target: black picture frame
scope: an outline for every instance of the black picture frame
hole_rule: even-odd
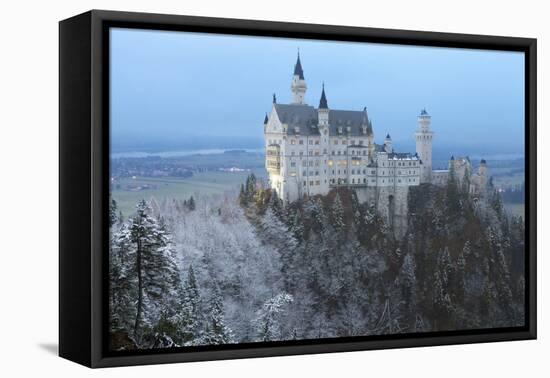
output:
[[[59,22],[59,171],[59,213],[59,356],[90,367],[102,367],[304,354],[517,340],[536,339],[536,305],[536,39],[320,25],[137,13],[94,10]],[[525,143],[526,205],[525,209],[526,323],[524,327],[398,335],[261,343],[138,351],[130,353],[108,353],[106,333],[106,284],[108,236],[107,214],[109,193],[109,111],[108,30],[111,26],[164,30],[344,41],[515,51],[525,52]]]

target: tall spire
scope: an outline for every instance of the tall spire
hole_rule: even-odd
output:
[[[324,83],[323,81],[322,88],[322,92],[319,107],[319,109],[328,109],[328,105],[325,93],[324,87]]]
[[[274,94],[273,92],[273,102],[274,104],[277,103],[276,96],[275,92]]]
[[[300,80],[305,80],[303,70],[301,65],[299,49],[298,48],[297,60],[294,70],[294,75],[298,76]]]
[[[264,124],[267,124],[268,122],[268,116],[266,112],[264,120]]]
[[[368,126],[369,121],[368,118],[367,109],[365,106],[363,109],[362,126]]]

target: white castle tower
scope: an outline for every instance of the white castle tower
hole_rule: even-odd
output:
[[[415,134],[416,146],[416,152],[421,161],[420,172],[420,182],[423,183],[431,182],[432,168],[432,143],[434,134],[430,129],[431,117],[424,108],[417,118],[418,122],[418,128]]]
[[[301,64],[299,52],[298,53],[297,61],[295,65],[293,78],[291,83],[292,99],[292,104],[298,104],[302,105],[305,104],[305,94],[307,87],[304,76],[303,70]]]

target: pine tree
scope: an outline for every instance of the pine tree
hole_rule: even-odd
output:
[[[290,223],[289,230],[291,231],[298,243],[302,242],[304,238],[304,232],[303,221],[301,216],[298,210],[296,210],[293,214],[289,214]]]
[[[448,329],[453,321],[454,309],[450,293],[450,283],[452,272],[452,268],[449,251],[446,246],[438,255],[436,268],[434,274],[433,297],[433,302],[435,314],[434,318],[436,325],[436,330]]]
[[[200,343],[201,336],[203,338],[201,312],[201,298],[199,289],[194,270],[192,265],[190,265],[188,270],[187,277],[183,290],[182,305],[182,311],[179,334],[180,334],[179,338],[183,345],[195,345]]]
[[[284,221],[284,210],[282,201],[279,197],[276,191],[272,191],[271,194],[269,205],[273,213],[279,220]]]
[[[246,207],[248,204],[248,198],[245,191],[245,185],[243,184],[242,183],[240,187],[239,198],[239,202],[241,206]],[[247,180],[248,182],[248,177]]]
[[[111,247],[109,251],[109,282],[110,300],[109,304],[110,322],[110,327],[112,331],[123,330],[129,335],[131,335],[136,311],[135,303],[137,283],[137,278],[135,272],[135,251],[132,246],[129,228],[124,223],[120,229],[115,232],[111,239]]]
[[[151,210],[143,199],[138,203],[136,215],[131,221],[130,230],[130,237],[135,253],[135,270],[137,278],[137,286],[136,313],[133,331],[136,338],[142,338],[145,328],[151,328],[155,326],[167,302],[167,298],[174,294],[178,285],[178,272],[171,241],[164,226],[160,225],[150,214]]]
[[[258,311],[256,321],[255,321],[257,328],[258,336],[261,341],[275,341],[283,339],[282,330],[282,321],[285,314],[285,309],[287,305],[293,302],[293,298],[290,294],[283,292],[268,300],[263,304],[262,308]]]
[[[215,285],[210,304],[206,335],[206,344],[211,345],[226,344],[234,342],[234,338],[232,330],[225,324],[225,319],[223,303],[220,291],[217,285]]]
[[[338,192],[336,194],[331,210],[331,216],[332,224],[337,233],[342,233],[345,229],[344,215],[344,211],[342,203]]]
[[[187,206],[190,211],[194,211],[196,208],[195,200],[194,200],[193,196],[191,196],[188,201],[187,204]]]
[[[109,207],[109,227],[111,227],[116,224],[118,220],[117,211],[117,204],[116,200],[112,199],[111,200]]]
[[[460,199],[458,187],[458,181],[455,169],[454,160],[452,160],[450,164],[449,171],[449,177],[447,182],[446,189],[447,210],[450,216],[456,216],[460,209]]]
[[[466,273],[466,267],[465,250],[470,247],[467,243],[464,246],[464,247],[460,252],[458,256],[456,265],[455,284],[455,302],[463,307],[465,298]]]

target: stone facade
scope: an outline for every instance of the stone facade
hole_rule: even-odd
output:
[[[375,143],[372,123],[366,110],[338,110],[329,108],[324,86],[318,108],[305,104],[305,95],[307,87],[299,55],[291,82],[292,104],[278,104],[274,94],[271,110],[264,120],[266,163],[270,187],[275,190],[284,202],[292,202],[306,195],[325,195],[333,188],[344,186],[355,189],[361,202],[372,203],[399,235],[405,229],[408,210],[408,193],[410,187],[426,183],[445,185],[449,176],[449,170],[432,171],[432,145],[434,133],[430,130],[431,116],[424,109],[417,118],[418,127],[414,135],[416,143],[416,153],[394,151],[391,136],[387,134],[382,144]],[[480,193],[482,185],[486,185],[486,165],[471,181]],[[455,165],[459,177],[469,174],[469,159],[464,165]]]

